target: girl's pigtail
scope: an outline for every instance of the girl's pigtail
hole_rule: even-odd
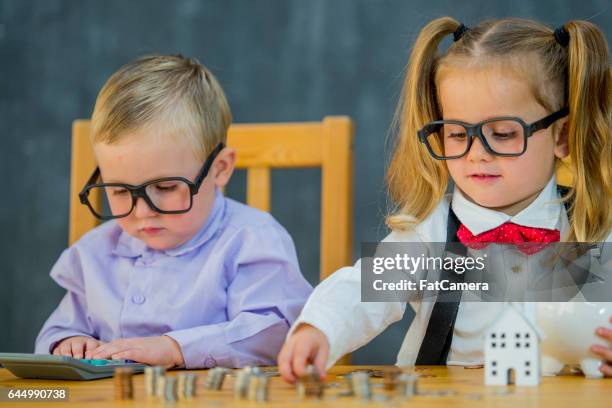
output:
[[[574,179],[571,230],[567,241],[592,242],[604,240],[612,226],[612,143],[610,138],[611,120],[611,82],[607,43],[603,34],[595,25],[585,21],[571,21],[564,26],[569,35],[568,54],[568,104],[570,112],[568,125],[570,164]]]
[[[427,122],[438,119],[441,113],[438,105],[434,80],[438,57],[438,45],[444,37],[455,32],[460,25],[454,18],[444,17],[433,21],[422,29],[417,39],[410,57],[401,96],[392,127],[397,135],[396,144],[387,174],[387,181],[390,197],[395,207],[392,215],[387,218],[387,225],[393,230],[405,230],[418,223],[431,213],[445,193],[448,181],[448,174],[444,163],[431,158],[425,147],[417,140],[417,131]]]

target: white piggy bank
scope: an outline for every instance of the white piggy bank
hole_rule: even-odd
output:
[[[590,346],[594,344],[611,347],[606,341],[595,334],[596,327],[609,327],[609,319],[612,314],[612,302],[569,302],[561,303],[537,303],[537,324],[543,335],[541,347],[542,357],[542,375],[553,375],[557,373],[567,364],[578,364],[585,375],[591,378],[599,378],[603,375],[598,369],[601,362],[600,357],[590,351]]]

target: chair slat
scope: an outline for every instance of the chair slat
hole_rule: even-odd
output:
[[[324,144],[323,149],[322,187],[321,194],[322,198],[321,215],[321,281],[343,266],[350,265],[352,256],[351,244],[352,240],[352,172],[352,145],[353,125],[349,118],[328,117],[323,121]]]
[[[71,244],[75,242],[88,231],[98,225],[99,221],[91,214],[89,209],[80,203],[78,195],[82,188],[88,180],[96,166],[96,161],[91,146],[89,134],[90,130],[90,122],[87,120],[77,120],[73,122],[72,133],[71,172],[70,190],[69,231],[69,243]],[[102,205],[100,194],[91,194],[89,202],[96,203],[98,208]]]
[[[572,174],[569,161],[566,158],[557,162],[556,173],[557,179],[557,183],[561,185],[569,187],[573,185],[573,174]]]
[[[247,204],[252,207],[259,209],[263,211],[270,212],[270,199],[271,195],[270,180],[270,169],[266,167],[252,167],[247,169]]]
[[[321,148],[323,142],[320,123],[297,123],[293,124],[245,125],[240,124],[231,126],[228,133],[228,145],[235,148],[239,151],[236,164],[237,168],[261,167],[284,168],[319,167],[322,162],[322,152]]]

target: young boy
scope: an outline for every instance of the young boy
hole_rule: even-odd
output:
[[[285,229],[268,214],[224,198],[219,189],[228,183],[234,169],[236,151],[224,145],[231,116],[224,93],[213,75],[198,62],[178,56],[150,56],[129,63],[111,77],[98,95],[92,118],[92,143],[99,167],[81,193],[81,199],[97,217],[109,221],[89,232],[63,253],[51,271],[51,277],[68,292],[43,327],[36,341],[36,352],[96,359],[128,359],[148,364],[192,368],[273,364],[289,327],[296,318],[312,289],[300,273],[293,242]],[[104,194],[108,205],[96,212],[87,198],[96,190]]]

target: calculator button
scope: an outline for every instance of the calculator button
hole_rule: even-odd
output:
[[[98,359],[82,359],[79,361],[93,365],[100,366],[106,365],[110,362],[108,360]]]

